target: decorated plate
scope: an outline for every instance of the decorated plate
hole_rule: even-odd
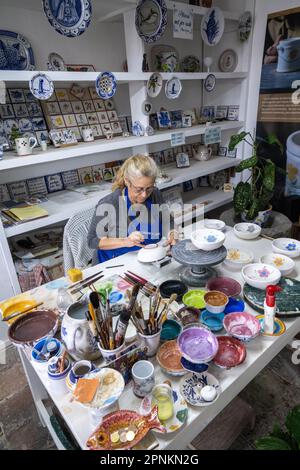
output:
[[[236,267],[240,268],[244,265],[250,263],[252,263],[254,258],[254,254],[248,250],[236,248],[229,248],[231,249],[227,249],[227,251],[226,264],[227,264],[232,267]]]
[[[172,78],[166,82],[165,89],[165,93],[167,98],[170,99],[175,99],[179,97],[182,90],[182,86],[181,81],[176,77],[174,77]]]
[[[238,58],[237,54],[234,50],[230,49],[226,49],[221,55],[219,59],[219,63],[218,63],[220,71],[225,72],[232,72],[236,69],[238,62]]]
[[[224,30],[225,23],[223,13],[221,9],[217,7],[213,7],[203,16],[201,24],[201,34],[202,38],[206,45],[210,46],[214,46],[218,44],[223,34]]]
[[[54,91],[54,85],[52,81],[47,75],[40,73],[38,73],[32,77],[29,83],[30,90],[34,97],[40,100],[45,100],[49,99],[52,95]]]
[[[52,71],[65,71],[66,69],[65,63],[64,60],[59,54],[55,53],[50,53],[48,57],[48,69]]]
[[[174,411],[172,418],[165,421],[161,421],[161,424],[164,430],[164,431],[154,429],[153,432],[163,433],[161,432],[169,433],[174,432],[178,430],[183,426],[186,421],[188,413],[188,407],[186,401],[180,393],[176,390],[172,390],[173,397]],[[155,404],[155,402],[151,394],[144,398],[141,404],[140,409],[140,414],[147,415]]]
[[[163,81],[162,76],[158,73],[153,73],[150,77],[147,83],[147,92],[150,97],[153,98],[157,97],[161,91],[163,83]]]
[[[72,37],[76,37],[82,34],[88,27],[90,23],[92,14],[92,8],[90,0],[62,0],[59,2],[56,0],[43,0],[44,11],[47,18],[52,27],[59,33],[65,36]]]
[[[116,79],[113,73],[107,71],[100,74],[98,76],[96,80],[96,89],[97,93],[102,99],[107,100],[111,98],[115,95],[117,86]]]
[[[30,44],[26,38],[20,34],[10,31],[4,30],[0,30],[0,70],[35,70],[35,63],[33,51]]]
[[[140,37],[147,43],[153,43],[157,41],[163,34],[166,28],[167,22],[167,8],[164,0],[139,0],[138,4],[136,8],[135,23],[137,31]]]
[[[274,330],[273,334],[268,334],[264,332],[264,315],[257,315],[256,318],[258,319],[261,324],[261,334],[265,336],[279,336],[286,332],[286,327],[284,323],[284,322],[279,319],[275,317],[274,320]]]
[[[185,57],[184,57],[181,62],[180,64],[180,68],[182,72],[193,73],[200,72],[201,68],[200,60],[195,56],[193,55],[189,55]]]
[[[239,19],[238,26],[238,32],[240,41],[242,42],[246,41],[249,37],[251,32],[252,26],[252,15],[250,11],[247,11],[243,13]]]
[[[210,92],[214,90],[216,83],[216,78],[214,74],[208,74],[208,75],[204,81],[204,89],[208,92]]]
[[[180,386],[180,390],[182,395],[188,403],[194,406],[207,406],[216,401],[218,398],[221,392],[219,381],[211,374],[207,373],[198,374],[190,373],[181,380]],[[210,386],[214,387],[217,393],[216,397],[211,401],[206,401],[202,398],[201,393],[201,389],[206,386]]]
[[[142,104],[142,111],[144,115],[149,116],[152,112],[153,107],[151,102],[149,100],[145,100]]]

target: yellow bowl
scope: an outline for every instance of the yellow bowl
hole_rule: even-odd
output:
[[[21,312],[26,309],[31,307],[35,307],[37,304],[36,300],[30,299],[11,299],[0,304],[0,307],[2,315],[2,319],[4,319],[10,315],[17,312]],[[14,322],[20,316],[17,316],[6,322],[10,324]]]

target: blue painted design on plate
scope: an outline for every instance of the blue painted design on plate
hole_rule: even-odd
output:
[[[0,30],[0,70],[35,70],[35,63],[33,51],[30,44],[26,38],[20,34],[10,31],[4,30]]]
[[[204,363],[200,364],[195,364],[182,357],[181,360],[181,364],[183,368],[191,372],[200,373],[204,372],[208,369],[208,365]]]
[[[76,37],[82,34],[87,29],[90,24],[92,13],[92,8],[90,0],[43,0],[43,6],[45,14],[49,22],[57,32],[65,36],[72,37]]]

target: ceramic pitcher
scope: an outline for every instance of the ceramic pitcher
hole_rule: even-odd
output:
[[[18,155],[22,156],[24,155],[28,155],[32,154],[33,148],[37,146],[37,140],[35,137],[31,136],[32,137],[23,137],[15,139],[16,149]]]
[[[193,145],[192,146],[193,157],[197,160],[201,161],[205,161],[210,159],[212,154],[212,148],[208,146],[197,144]]]
[[[61,336],[66,348],[72,357],[76,360],[81,360],[85,359],[90,361],[98,359],[101,355],[97,344],[92,335],[87,321],[85,317],[85,313],[88,309],[87,304],[78,302],[76,302],[69,306],[62,320],[61,332]]]

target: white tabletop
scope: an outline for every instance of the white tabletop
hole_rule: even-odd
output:
[[[209,365],[209,371],[219,380],[222,392],[217,400],[208,406],[201,408],[189,406],[187,422],[179,431],[166,435],[156,433],[156,437],[159,442],[159,449],[185,449],[187,444],[213,420],[231,401],[280,351],[285,345],[289,343],[300,330],[300,317],[285,320],[287,330],[282,336],[271,338],[260,336],[251,342],[246,344],[247,356],[244,363],[230,370],[221,369],[213,365]],[[61,396],[54,395],[49,388],[47,372],[36,369],[37,374],[81,447],[86,450],[86,442],[95,427],[90,420],[88,410],[77,403],[70,401],[71,393]],[[178,278],[182,266],[173,260],[171,264],[159,269],[149,265],[142,264],[137,261],[136,253],[129,253],[100,265],[107,278],[113,274],[124,272],[128,269],[142,276],[155,284],[171,278]],[[231,229],[227,229],[225,245],[228,248],[246,248],[254,253],[256,263],[262,255],[272,251],[270,241],[262,238],[251,241],[242,240],[237,238]],[[132,386],[130,382],[126,387],[119,401],[120,409],[131,409],[138,410],[141,402],[132,392]],[[155,375],[156,384],[167,379],[171,379],[174,390],[178,389],[180,378],[166,376],[153,359],[156,368]],[[243,284],[241,273],[231,270],[223,264],[217,267],[218,274],[232,277]],[[296,267],[291,276],[300,280],[300,257],[296,260]],[[85,277],[99,270],[99,265],[85,270]],[[124,267],[105,270],[105,266],[124,264]],[[247,311],[257,315],[255,311],[247,306]]]

